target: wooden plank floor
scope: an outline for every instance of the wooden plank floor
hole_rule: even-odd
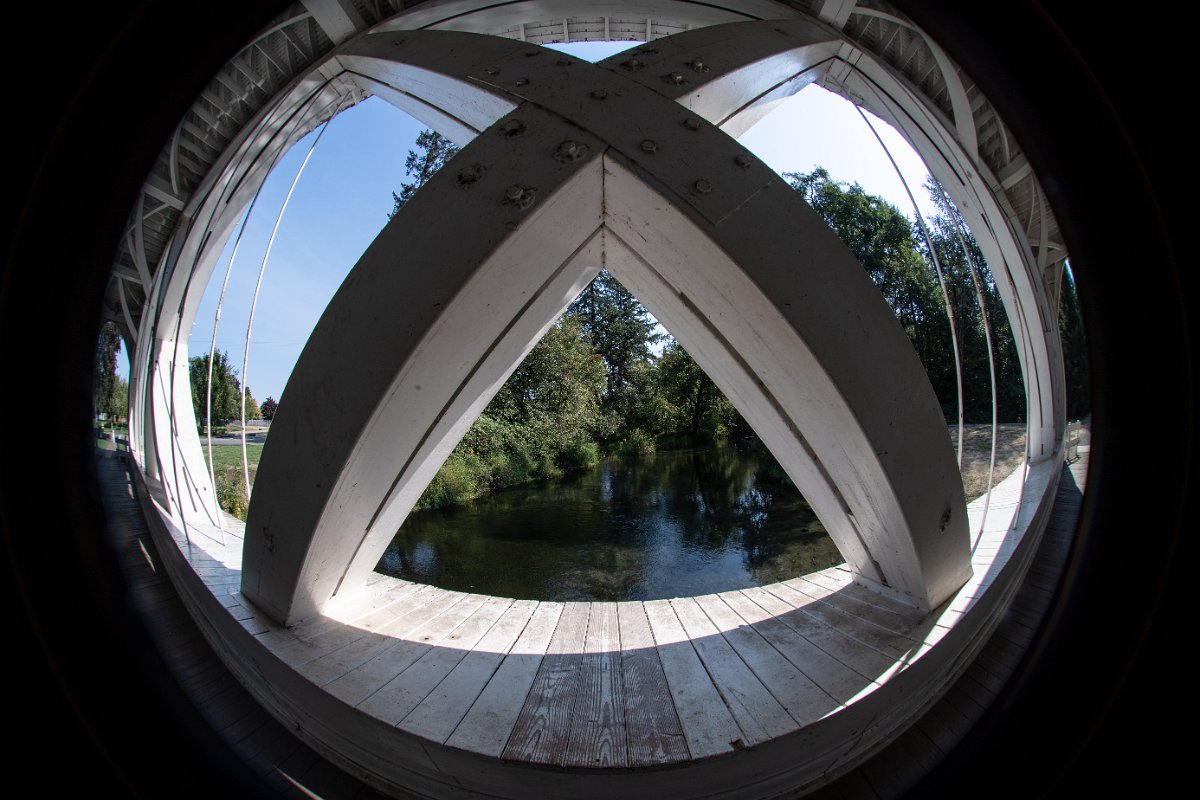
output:
[[[975,575],[952,600],[931,615],[857,584],[844,565],[772,585],[697,597],[621,603],[559,603],[493,598],[374,576],[362,592],[329,608],[325,615],[288,629],[275,625],[239,595],[242,524],[229,518],[219,527],[188,519],[188,537],[177,534],[177,544],[226,610],[263,645],[334,696],[384,722],[437,743],[511,760],[561,766],[621,768],[673,763],[723,754],[791,733],[831,714],[882,685],[935,644],[980,596],[1016,548],[1012,527],[1037,493],[1022,486],[1024,469],[968,508]],[[1044,478],[1030,473],[1031,487]]]
[[[257,784],[240,785],[247,794],[296,798],[320,797],[349,800],[381,800],[385,797],[328,762],[296,737],[262,708],[229,672],[198,629],[164,571],[161,558],[144,519],[128,475],[124,455],[101,452],[98,456],[98,472],[110,539],[121,554],[131,597],[152,627],[158,650],[188,700],[203,723],[195,725],[192,730],[211,729],[213,742],[203,741],[209,755],[215,755],[219,746],[229,747],[237,754],[228,763],[244,762]],[[193,563],[200,569],[209,569],[219,563],[195,547]],[[222,601],[231,608],[239,605],[235,595],[221,594]],[[144,698],[130,698],[130,702],[140,702]],[[180,782],[192,777],[180,774]],[[239,776],[226,776],[234,782]]]
[[[920,790],[919,782],[927,769],[937,763],[958,744],[1002,691],[1036,632],[1036,621],[1042,620],[1064,568],[1082,504],[1090,453],[1082,448],[1074,462],[1063,466],[1053,509],[1029,572],[1003,620],[960,679],[943,698],[934,704],[915,724],[865,764],[810,796],[815,800],[875,800],[912,795]]]

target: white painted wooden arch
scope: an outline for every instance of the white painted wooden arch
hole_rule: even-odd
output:
[[[316,613],[335,595],[361,584],[433,474],[512,369],[599,268],[608,267],[672,331],[752,424],[808,499],[857,575],[928,609],[946,600],[971,574],[962,487],[938,403],[906,336],[853,256],[797,194],[712,122],[737,130],[762,104],[799,89],[835,53],[839,43],[822,25],[793,21],[720,26],[683,34],[596,65],[507,40],[450,32],[389,32],[360,37],[341,48],[335,61],[365,89],[391,99],[468,146],[390,222],[357,264],[319,321],[288,383],[259,471],[246,531],[242,592],[285,625]]]
[[[828,43],[836,43],[829,60],[812,65],[801,80],[783,71],[789,58],[788,41],[771,36],[748,36],[720,43],[747,66],[756,62],[764,68],[743,70],[743,85],[729,85],[746,105],[738,119],[715,123],[736,137],[779,102],[811,81],[873,112],[896,128],[923,159],[967,221],[994,276],[1014,337],[1028,399],[1028,451],[1033,462],[1052,456],[1065,431],[1065,398],[1061,346],[1057,333],[1057,308],[1044,281],[1050,266],[1047,247],[1040,246],[1036,257],[1000,181],[980,156],[975,121],[965,87],[952,62],[935,42],[917,30],[930,49],[949,92],[954,118],[947,118],[890,66],[840,33],[851,14],[870,16],[913,28],[903,17],[846,0],[813,3],[812,17],[805,17],[795,7],[767,0],[720,0],[704,4],[675,0],[605,0],[583,3],[572,0],[542,0],[497,4],[471,0],[447,0],[417,6],[381,23],[376,30],[431,29],[497,33],[516,27],[521,31],[548,29],[550,21],[592,15],[630,18],[643,14],[659,28],[693,27],[698,31],[655,40],[659,53],[643,60],[656,67],[674,59],[676,50],[706,28],[730,21],[764,20],[763,32],[774,22],[805,20],[812,28],[823,30]],[[774,74],[781,78],[777,86],[768,79]]]
[[[170,511],[192,521],[218,522],[218,504],[195,432],[196,421],[191,404],[187,341],[206,287],[228,238],[278,157],[336,109],[365,97],[349,78],[325,75],[319,68],[296,78],[275,100],[244,127],[185,205],[176,231],[155,270],[130,368],[130,447],[145,473],[162,489],[158,500]]]
[[[360,100],[366,91],[337,64],[336,50],[303,71],[243,126],[187,201],[182,200],[178,227],[151,272],[148,300],[140,314],[131,380],[131,447],[151,479],[162,479],[168,507],[176,501],[192,515],[216,519],[216,501],[198,449],[190,444],[193,422],[188,397],[186,332],[190,331],[200,296],[232,227],[278,154],[337,108]],[[1028,400],[1030,455],[1034,462],[1052,455],[1064,430],[1064,390],[1054,302],[1045,281],[1055,275],[1042,241],[1037,259],[998,179],[980,158],[965,89],[952,64],[925,35],[952,98],[954,119],[948,119],[890,67],[840,34],[851,12],[912,26],[891,14],[840,2],[815,6],[808,24],[825,31],[828,42],[840,42],[832,59],[810,68],[800,80],[784,80],[778,88],[762,82],[770,70],[743,70],[751,79],[742,88],[749,104],[737,120],[727,120],[721,128],[734,134],[778,99],[811,79],[889,120],[919,152],[969,222],[994,273],[1016,342]],[[546,20],[558,20],[565,28],[572,13],[600,14],[605,20],[644,16],[649,31],[696,29],[738,19],[803,18],[797,8],[769,0],[722,0],[700,4],[678,0],[600,0],[583,4],[561,0],[530,0],[492,6],[478,0],[450,0],[421,4],[381,21],[374,30],[433,29],[490,32],[547,30]],[[719,45],[747,64],[785,61],[790,43],[767,36],[745,36]],[[330,0],[307,2],[336,43],[361,33],[366,24]],[[655,41],[662,53],[643,60],[671,59],[673,36]],[[392,92],[388,100],[403,101]]]
[[[735,135],[779,100],[812,80],[886,118],[909,139],[966,217],[994,274],[1016,342],[1029,404],[1029,455],[1035,461],[1052,455],[1065,429],[1064,382],[1054,306],[1043,277],[1053,274],[1042,246],[1036,259],[999,181],[979,156],[968,102],[954,66],[929,42],[953,100],[954,119],[946,118],[890,67],[840,34],[850,12],[904,22],[883,12],[832,2],[813,8],[818,20],[771,0],[723,0],[701,4],[677,0],[603,0],[581,4],[559,0],[529,0],[495,5],[476,0],[448,0],[419,5],[380,22],[375,31],[421,28],[491,32],[546,28],[537,22],[586,12],[610,19],[647,14],[647,31],[697,28],[689,33],[655,40],[659,54],[645,53],[643,77],[654,77],[658,66],[677,57],[676,49],[691,47],[706,30],[722,30],[707,41],[729,59],[725,67],[741,66],[737,81],[726,80],[723,91],[741,104],[731,118],[711,120]],[[279,153],[333,112],[375,91],[461,141],[472,132],[458,131],[436,108],[380,88],[343,70],[335,50],[303,71],[244,125],[183,206],[176,230],[153,271],[147,304],[141,311],[131,379],[131,447],[142,468],[163,490],[159,501],[187,517],[216,521],[216,500],[198,447],[193,443],[186,342],[201,295],[228,235]],[[818,32],[812,44],[831,57],[825,60],[800,60],[787,72],[795,42],[775,35],[774,26],[800,24]],[[346,16],[336,2],[308,2],[336,42],[349,41],[366,25]],[[758,33],[723,39],[725,28],[708,28],[728,20],[788,18],[762,24]],[[707,96],[721,95],[721,88],[705,86]]]

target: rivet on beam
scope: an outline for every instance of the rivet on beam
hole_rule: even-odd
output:
[[[509,120],[500,126],[500,131],[503,136],[507,138],[511,138],[523,134],[526,129],[526,125],[521,120]]]
[[[484,165],[476,163],[458,170],[457,178],[457,182],[460,187],[465,188],[477,183],[482,177],[485,170]]]
[[[555,152],[555,158],[560,161],[569,162],[573,162],[578,161],[585,157],[589,151],[588,145],[570,140],[564,140],[558,147]]]
[[[536,188],[529,186],[525,186],[517,184],[513,184],[507,189],[505,198],[502,202],[502,205],[518,210],[526,210],[533,204],[536,198]]]

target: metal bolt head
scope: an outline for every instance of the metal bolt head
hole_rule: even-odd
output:
[[[564,56],[559,58],[556,62],[556,66],[571,66],[573,62]]]
[[[525,124],[519,120],[509,120],[499,127],[500,133],[507,138],[511,138],[522,134],[526,129]]]
[[[591,97],[598,100],[603,100],[607,98],[609,93],[604,89],[596,89],[591,92]]]
[[[684,76],[680,73],[676,72],[672,72],[663,76],[663,80],[668,83],[674,85],[682,85],[687,82]]]
[[[640,149],[644,152],[654,154],[658,148],[657,143],[649,139],[645,139],[640,142]]]
[[[713,186],[711,182],[704,178],[700,178],[695,181],[693,185],[693,193],[705,195],[711,193]]]
[[[527,85],[531,82],[527,77],[522,77],[515,80],[515,85],[519,87]]]
[[[709,67],[701,59],[697,58],[688,63],[688,65],[693,71],[702,73],[709,71]]]
[[[700,129],[701,125],[700,119],[693,117],[684,118],[683,125],[690,130],[696,131]]]
[[[457,174],[457,182],[460,187],[465,188],[477,183],[482,177],[485,170],[484,164],[475,163],[460,169]]]
[[[750,167],[752,165],[753,161],[749,155],[743,153],[737,155],[734,160],[737,165],[745,169]]]
[[[555,154],[555,158],[560,161],[567,162],[574,162],[583,159],[588,153],[590,149],[587,144],[578,142],[571,140],[563,140],[556,149]]]
[[[498,75],[501,71],[497,68],[489,68],[485,70],[487,75],[492,76]]]
[[[641,69],[647,65],[637,58],[631,58],[621,63],[621,66],[626,69],[632,71],[636,71]]]
[[[512,184],[506,191],[502,205],[515,210],[524,210],[530,207],[534,202],[536,198],[536,190],[534,187],[517,184]]]

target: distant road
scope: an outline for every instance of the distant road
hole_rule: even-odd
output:
[[[241,445],[241,436],[213,436],[212,441],[213,446],[222,445]],[[254,433],[246,435],[246,440],[247,444],[264,444],[267,437],[267,433]],[[200,440],[202,445],[207,445],[207,437],[201,433]]]

